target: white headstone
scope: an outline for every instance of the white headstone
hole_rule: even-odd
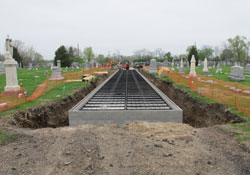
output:
[[[18,84],[17,73],[16,69],[17,65],[17,62],[12,58],[11,51],[13,48],[11,43],[11,39],[7,38],[6,41],[6,47],[5,60],[3,64],[4,64],[6,75],[6,82],[5,91],[16,91],[20,90],[20,86]]]
[[[150,73],[157,73],[158,72],[157,69],[157,63],[155,59],[151,59],[150,62],[149,74]]]
[[[208,67],[207,63],[208,65],[207,59],[206,57],[203,63],[204,65],[203,69],[203,73],[206,73],[204,74],[209,73]]]
[[[181,57],[180,67],[179,68],[179,72],[183,73],[184,72],[183,59]]]
[[[216,73],[221,73],[222,71],[222,69],[220,67],[220,63],[218,63],[217,66]]]
[[[196,56],[192,55],[191,62],[191,67],[189,75],[194,76],[196,76],[196,71],[195,68],[196,70],[195,61],[196,63],[195,57]]]

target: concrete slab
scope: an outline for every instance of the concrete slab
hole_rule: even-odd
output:
[[[138,72],[143,78],[154,90],[170,107],[170,110],[101,110],[95,111],[81,110],[84,105],[107,83],[117,72],[115,73],[95,89],[75,106],[69,111],[69,122],[70,126],[74,125],[87,124],[95,124],[99,125],[115,123],[121,126],[130,122],[137,121],[160,122],[179,122],[179,123],[183,122],[183,113],[182,109],[178,107],[175,103],[156,87],[140,73]]]

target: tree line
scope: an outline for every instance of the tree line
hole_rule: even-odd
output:
[[[157,49],[154,51],[150,51],[146,49],[143,49],[135,51],[133,56],[132,57],[133,60],[139,62],[147,62],[151,59],[153,58],[158,59],[156,60],[162,62],[165,60],[169,61],[167,62],[171,62],[174,60],[186,59],[190,62],[192,55],[195,55],[196,60],[196,64],[198,64],[198,61],[201,60],[203,61],[206,57],[208,60],[219,61],[228,61],[235,62],[233,61],[249,63],[250,61],[250,42],[246,37],[237,35],[233,38],[229,38],[226,42],[224,42],[222,47],[221,48],[217,46],[213,48],[212,46],[206,45],[202,46],[200,50],[195,46],[197,45],[188,46],[185,53],[178,55],[172,55],[171,52],[165,52],[161,49]]]

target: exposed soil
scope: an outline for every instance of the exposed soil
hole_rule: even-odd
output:
[[[147,78],[164,93],[173,101],[183,110],[183,119],[184,123],[190,124],[191,126],[196,127],[206,127],[220,124],[231,123],[238,123],[245,122],[245,120],[230,112],[226,106],[222,104],[218,103],[207,103],[199,99],[189,96],[187,92],[184,90],[174,86],[172,82],[168,82],[161,80],[153,75],[145,72],[146,71],[141,71],[142,74]]]
[[[115,71],[110,71],[108,75],[104,75],[98,76],[95,82],[90,84],[90,86],[84,87],[80,89],[72,95],[64,98],[58,101],[51,102],[47,104],[40,105],[23,111],[18,111],[13,115],[14,119],[13,121],[12,119],[12,124],[22,127],[29,128],[35,128],[54,127],[69,126],[68,111],[75,105],[87,95],[95,88],[113,73]]]
[[[225,106],[220,104],[207,104],[201,101],[188,96],[187,92],[173,86],[172,83],[162,81],[150,75],[146,75],[150,80],[184,110],[184,121],[189,124],[173,123],[158,123],[136,122],[126,125],[121,128],[116,125],[94,126],[96,125],[85,125],[70,127],[58,127],[59,126],[68,126],[68,110],[84,97],[108,76],[99,77],[97,81],[89,86],[81,89],[72,96],[66,97],[60,101],[51,103],[16,113],[14,122],[16,126],[9,125],[6,121],[10,120],[12,116],[7,116],[1,117],[0,124],[0,128],[7,128],[7,133],[15,135],[16,139],[7,141],[4,146],[0,146],[0,174],[32,174],[36,175],[43,174],[53,175],[60,174],[113,174],[111,175],[141,174],[146,175],[157,174],[193,174],[200,175],[207,174],[212,175],[216,174],[229,175],[237,174],[242,175],[246,175],[250,174],[250,149],[236,141],[235,137],[232,133],[233,127],[224,125],[219,126],[214,124],[222,124],[226,122],[238,122],[243,121],[227,110]],[[57,127],[59,128],[46,128],[34,130],[30,128],[40,128],[43,127]],[[204,127],[206,126],[213,126],[206,128],[193,128],[196,127]],[[29,128],[20,128],[20,126]]]
[[[47,128],[34,130],[26,129],[15,129],[15,132],[19,134],[18,138],[12,142],[0,147],[0,174],[46,174],[50,175],[61,174],[112,174],[116,175],[137,174],[143,174],[147,175],[156,174],[201,174],[226,174],[224,175],[239,174],[246,175],[250,173],[250,156],[245,147],[240,145],[234,140],[234,136],[228,133],[228,126],[216,126],[209,128],[196,129],[186,124],[168,123],[152,123],[139,122],[133,123],[121,128],[115,125],[98,126],[90,125],[84,125],[75,127]]]

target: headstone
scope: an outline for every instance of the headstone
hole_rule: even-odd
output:
[[[175,63],[174,65],[174,61],[173,59],[171,66],[171,70],[176,70],[174,69]]]
[[[219,64],[218,62],[216,71],[217,75],[218,73],[222,73],[222,69],[220,67],[220,63]]]
[[[247,64],[244,71],[245,74],[250,74],[250,64]]]
[[[183,73],[184,72],[183,59],[181,59],[180,65],[179,72]]]
[[[52,74],[50,79],[48,80],[63,80],[64,78],[63,76],[62,78],[61,71],[61,61],[59,60],[57,60],[57,67],[53,67],[52,70]]]
[[[151,59],[150,62],[149,74],[150,73],[158,73],[157,68],[157,63],[155,59]]]
[[[12,40],[7,37],[5,45],[6,47],[5,60],[3,64],[4,64],[6,75],[6,82],[5,91],[18,91],[20,90],[20,86],[18,84],[17,75],[17,71],[16,69],[17,63],[13,58],[13,51]]]
[[[191,67],[189,75],[195,77],[196,75],[196,70],[194,69],[196,69],[195,65],[196,59],[195,61],[195,57],[196,56],[192,55],[191,62]]]
[[[231,71],[229,76],[232,80],[236,81],[245,80],[243,73],[243,67],[237,66],[238,65],[231,67]]]
[[[0,61],[0,75],[3,74],[5,74],[5,69],[4,65],[2,61]]]
[[[201,71],[205,74],[209,73],[209,71],[207,65],[207,59],[206,57],[203,63],[204,67],[203,66],[203,71]]]
[[[32,63],[29,63],[29,65],[28,70],[32,70]]]
[[[61,60],[57,60],[57,67],[60,68],[61,68]]]

